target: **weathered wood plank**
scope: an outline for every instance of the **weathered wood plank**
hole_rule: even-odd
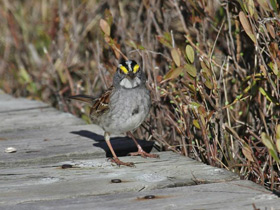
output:
[[[23,98],[15,98],[6,94],[1,94],[0,92],[0,113],[5,113],[15,111],[26,110],[30,109],[43,108],[50,107],[49,105],[44,103],[40,101],[30,100]]]
[[[36,128],[36,129],[54,126],[67,125],[72,125],[85,124],[83,121],[68,113],[64,113],[57,110],[42,102],[33,100],[29,100],[24,98],[14,98],[6,94],[0,94],[0,134],[16,130],[32,129]]]
[[[64,113],[57,110],[53,108],[42,108],[38,109],[22,110],[19,111],[0,113],[0,134],[6,132],[10,132],[15,130],[34,129],[38,129],[42,128],[59,126],[64,125],[78,125],[85,124],[83,121],[68,113]]]
[[[1,206],[1,209],[18,210],[48,210],[53,209],[60,210],[64,209],[71,210],[81,209],[86,210],[100,209],[105,210],[113,210],[118,209],[127,210],[154,209],[152,210],[172,209],[181,210],[194,209],[213,209],[217,210],[232,209],[253,210],[253,203],[257,209],[279,209],[280,203],[280,199],[276,196],[259,186],[249,181],[232,181],[225,183],[215,183],[211,184],[172,188],[152,190],[152,191],[139,192],[119,193],[107,195],[90,196],[74,197],[65,199],[32,201],[28,203],[23,203],[19,205],[5,205]],[[156,195],[155,199],[142,199],[147,195]]]
[[[63,199],[76,197],[107,194],[132,191],[145,191],[153,189],[191,185],[199,183],[206,183],[221,182],[239,179],[235,174],[225,170],[212,167],[182,156],[169,152],[160,153],[161,159],[147,159],[139,157],[122,157],[122,160],[135,162],[136,168],[114,166],[104,158],[99,158],[88,160],[70,161],[58,164],[51,165],[22,167],[14,168],[2,168],[0,174],[1,178],[0,185],[0,204],[17,204],[25,202],[45,200]],[[74,167],[70,169],[60,169],[61,164],[70,164]],[[111,183],[111,179],[121,179],[123,183],[117,184]]]

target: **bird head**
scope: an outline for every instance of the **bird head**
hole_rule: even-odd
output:
[[[129,89],[134,88],[142,84],[143,78],[143,74],[141,69],[139,65],[133,60],[126,60],[128,61],[124,61],[119,64],[117,70],[114,81],[114,83],[116,79],[121,87]]]

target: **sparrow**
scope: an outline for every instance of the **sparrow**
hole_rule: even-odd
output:
[[[70,96],[69,98],[89,103],[91,106],[89,115],[92,122],[100,126],[104,131],[104,138],[113,156],[114,157],[110,160],[118,165],[134,166],[134,163],[130,162],[124,162],[119,159],[114,151],[110,141],[110,134],[120,134],[125,133],[133,139],[139,151],[129,154],[133,156],[139,155],[143,157],[158,158],[159,156],[155,154],[150,154],[144,151],[132,134],[133,131],[141,125],[149,113],[151,102],[150,93],[146,86],[146,77],[140,66],[133,60],[128,60],[120,63],[118,66],[113,78],[113,85],[99,97],[95,98],[87,95],[80,95]]]

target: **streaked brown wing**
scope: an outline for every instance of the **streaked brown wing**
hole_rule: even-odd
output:
[[[110,96],[114,88],[112,86],[101,95],[100,97],[96,98],[93,97],[88,95],[80,95],[70,96],[69,99],[72,99],[82,101],[88,103],[92,105],[90,109],[90,115],[99,116],[109,109],[109,106]]]
[[[91,104],[93,104],[96,99],[96,98],[93,97],[88,95],[73,95],[75,96],[70,96],[67,98],[81,101]]]
[[[96,100],[92,106],[90,110],[90,115],[100,116],[101,115],[107,110],[109,109],[109,106],[110,96],[114,88],[112,86],[98,98]]]

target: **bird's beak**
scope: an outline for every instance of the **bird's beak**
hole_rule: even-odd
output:
[[[127,77],[131,80],[135,78],[135,74],[131,71],[127,74]]]

